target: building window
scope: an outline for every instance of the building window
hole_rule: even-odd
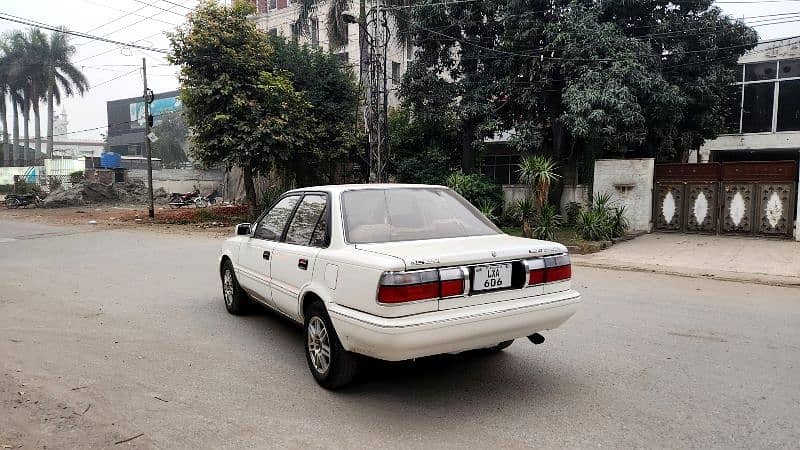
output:
[[[316,18],[311,18],[311,42],[312,46],[317,47],[319,46],[319,20]]]
[[[767,63],[747,64],[745,66],[745,81],[750,81],[771,80],[776,78],[776,66],[775,62],[765,62]]]
[[[277,9],[277,0],[269,0],[269,11]]]
[[[398,62],[392,61],[391,64],[391,72],[392,80],[393,84],[399,84],[401,80],[401,64]]]
[[[768,132],[772,130],[773,103],[774,97],[774,83],[759,83],[755,84],[744,85],[744,98],[742,116],[742,133]]]
[[[779,83],[778,106],[778,110],[776,131],[800,131],[800,80],[793,80],[789,81],[783,81]]]
[[[520,160],[520,155],[516,154],[490,154],[485,155],[483,160],[482,169],[483,173],[490,178],[496,183],[501,184],[519,184],[518,167]]]
[[[268,32],[271,36],[276,37],[278,36],[278,32],[277,28],[270,28],[268,31]]]
[[[297,42],[299,38],[299,24],[296,22],[290,24],[290,27],[291,39],[293,42]]]
[[[406,49],[406,53],[407,53],[406,57],[408,61],[411,61],[413,59],[414,53],[414,49],[413,45],[409,44],[407,44]]]
[[[792,131],[800,131],[800,59],[785,60],[745,64],[742,70],[741,80],[737,85],[740,91],[738,96],[742,108],[735,108],[740,112],[739,131],[744,133]]]
[[[336,56],[341,64],[345,65],[349,63],[349,53],[347,52],[341,52],[336,54]]]

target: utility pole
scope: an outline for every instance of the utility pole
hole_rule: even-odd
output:
[[[143,93],[145,122],[144,135],[144,142],[146,151],[147,159],[148,189],[148,202],[149,200],[148,215],[150,219],[154,218],[154,201],[153,194],[152,171],[152,154],[150,136],[150,130],[152,118],[150,114],[150,105],[153,100],[153,93],[147,88],[146,58],[142,58],[142,72],[144,89]]]

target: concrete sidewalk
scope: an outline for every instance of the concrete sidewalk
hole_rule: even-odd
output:
[[[775,285],[800,286],[800,242],[785,240],[776,240],[729,236],[718,236],[654,233],[641,236],[630,241],[620,243],[599,253],[572,256],[573,265],[662,273],[692,277],[703,277],[734,281],[752,282]]]

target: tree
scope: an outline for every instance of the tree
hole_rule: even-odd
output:
[[[158,119],[152,130],[158,138],[155,142],[151,144],[153,156],[161,159],[162,163],[165,167],[174,167],[189,160],[185,150],[188,131],[186,124],[180,112],[173,111],[160,114]]]
[[[54,106],[61,103],[62,96],[71,96],[76,93],[83,95],[89,88],[88,81],[78,67],[73,64],[72,59],[76,50],[74,46],[70,44],[65,33],[54,32],[49,35],[46,57],[44,63],[44,76],[46,83],[47,119],[47,151],[48,157],[52,157],[54,141],[53,135],[54,115]]]
[[[184,117],[192,133],[192,153],[197,159],[206,164],[238,165],[242,168],[247,199],[253,213],[257,205],[253,176],[268,173],[278,162],[290,160],[295,152],[308,142],[309,132],[305,123],[310,104],[294,89],[287,73],[270,69],[267,63],[273,51],[266,34],[257,30],[248,17],[253,11],[252,6],[241,2],[234,2],[232,6],[222,6],[207,0],[188,16],[188,23],[169,36],[173,50],[169,61],[181,66],[181,99],[184,106]]]
[[[443,184],[449,175],[460,167],[459,131],[454,117],[447,115],[431,120],[415,120],[408,108],[397,108],[389,114],[389,130],[391,154],[389,171],[396,176],[398,182],[430,184]]]
[[[414,25],[411,29],[412,41],[416,49],[415,60],[408,69],[402,81],[400,95],[421,121],[451,113],[455,113],[460,131],[462,171],[470,174],[475,168],[475,155],[484,137],[499,127],[494,119],[498,100],[497,79],[494,69],[501,53],[495,48],[503,28],[503,19],[496,0],[474,2],[462,2],[415,8],[411,14]]]
[[[6,102],[9,97],[11,87],[10,84],[10,57],[8,47],[7,38],[3,35],[0,39],[0,126],[2,126],[2,137],[3,159],[5,167],[13,164],[13,148],[10,143],[9,139],[7,115],[7,104]]]
[[[279,165],[292,173],[295,178],[295,185],[300,187],[332,181],[332,174],[341,162],[345,161],[357,147],[363,135],[357,126],[358,104],[358,89],[352,71],[342,65],[341,61],[337,56],[313,47],[292,42],[280,36],[275,36],[270,38],[273,51],[267,61],[271,69],[289,72],[294,90],[302,93],[310,105],[305,125],[310,133],[305,145],[295,150],[291,159],[278,161]]]

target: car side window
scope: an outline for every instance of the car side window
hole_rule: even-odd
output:
[[[327,210],[327,206],[326,208],[322,213],[312,236],[310,245],[316,247],[326,247],[328,243]]]
[[[306,195],[298,207],[290,224],[285,239],[287,243],[299,245],[316,245],[312,243],[312,237],[318,224],[323,216],[326,208],[326,197],[322,195]]]
[[[256,229],[253,234],[253,238],[269,240],[279,240],[287,222],[295,206],[301,197],[296,195],[283,198],[266,214],[258,224]]]

